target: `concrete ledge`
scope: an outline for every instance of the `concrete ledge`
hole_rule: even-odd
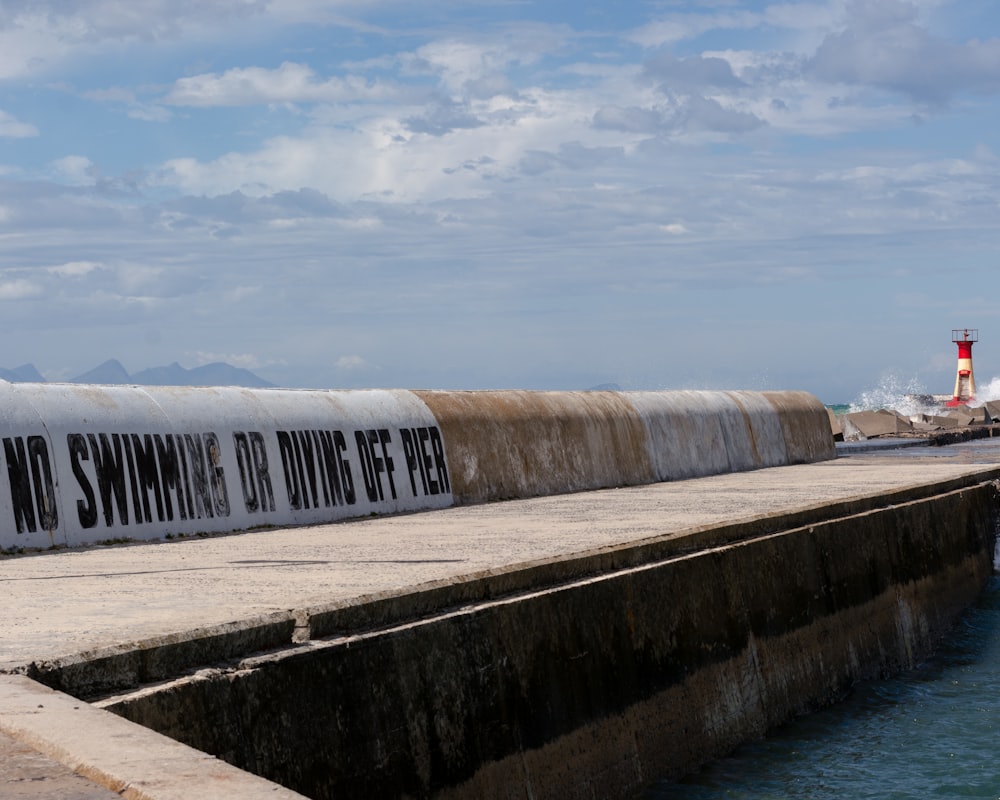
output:
[[[81,775],[129,800],[231,800],[238,797],[242,800],[301,800],[301,795],[244,771],[153,731],[41,685],[25,677],[0,675],[0,731],[65,765]]]
[[[424,583],[416,591],[413,587],[372,593],[326,603],[304,604],[290,610],[221,625],[196,628],[179,635],[155,637],[60,658],[37,660],[14,668],[49,686],[83,698],[124,692],[144,684],[170,680],[202,667],[238,661],[256,653],[283,648],[294,643],[334,636],[350,636],[420,620],[449,610],[596,577],[690,553],[850,517],[967,489],[976,483],[1000,480],[1000,469],[991,466],[971,474],[857,496],[841,501],[820,503],[790,512],[771,513],[733,523],[684,528],[643,540],[589,550],[561,557],[526,561],[462,576]]]
[[[190,669],[262,651],[286,646],[292,640],[296,622],[291,612],[255,617],[222,625],[191,630],[184,633],[83,652],[73,656],[46,661],[38,661],[18,670],[52,688],[83,698],[172,678]]]
[[[361,597],[348,601],[308,606],[298,611],[297,641],[355,634],[416,620],[449,608],[496,599],[640,566],[684,554],[735,543],[789,530],[868,513],[883,508],[915,502],[969,488],[973,481],[1000,481],[1000,469],[990,468],[974,475],[856,497],[846,501],[820,504],[789,513],[770,514],[732,524],[697,527],[638,542],[586,552],[567,557],[520,564],[471,576],[459,582],[448,580],[422,587],[420,591],[393,592]]]

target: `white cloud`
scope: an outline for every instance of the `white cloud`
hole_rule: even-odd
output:
[[[37,127],[31,124],[21,122],[11,115],[1,110],[0,111],[0,138],[24,138],[35,137],[39,135]]]
[[[244,369],[253,370],[265,366],[265,362],[256,354],[248,353],[227,353],[198,351],[192,354],[195,361],[199,366],[213,363],[222,362]]]
[[[652,21],[630,33],[629,38],[647,48],[655,48],[695,38],[710,31],[726,29],[751,29],[759,26],[762,20],[760,15],[752,12],[737,11],[728,13],[722,12],[696,13],[674,13],[657,20]]]
[[[257,0],[213,0],[210,4],[198,0],[28,0],[6,0],[0,8],[0,79],[43,73],[56,69],[66,61],[107,51],[108,45],[148,45],[154,42],[192,40],[210,35],[219,37],[232,32],[233,23],[251,19],[265,10],[265,5]]]
[[[260,149],[246,153],[232,152],[207,163],[188,158],[167,161],[155,179],[163,185],[173,185],[191,193],[216,195],[238,190],[253,196],[310,186],[342,202],[376,197],[383,201],[415,200],[454,196],[481,196],[487,192],[482,176],[473,170],[453,169],[467,163],[481,163],[485,153],[498,167],[496,171],[513,172],[524,148],[534,141],[551,141],[544,130],[549,123],[539,120],[513,126],[488,126],[477,129],[460,129],[447,136],[412,136],[397,119],[372,120],[367,129],[354,131],[314,129],[301,138],[283,136],[266,141]]]
[[[62,277],[83,277],[97,270],[101,270],[108,269],[103,264],[87,261],[75,261],[48,268],[47,271],[52,274]]]
[[[161,106],[145,104],[136,104],[129,108],[127,113],[130,118],[137,119],[144,121],[161,123],[169,121],[173,116],[169,110]]]
[[[452,39],[432,42],[419,48],[409,65],[414,72],[429,71],[438,75],[445,90],[462,95],[472,93],[490,95],[510,89],[505,79],[497,80],[509,65],[523,61],[532,61],[538,58],[536,54],[513,51],[500,42],[484,43]],[[492,84],[491,91],[483,93],[475,90]]]
[[[0,301],[20,300],[41,295],[43,291],[42,287],[39,285],[24,279],[6,280],[0,279]]]
[[[264,12],[267,4],[256,0],[214,0],[209,4],[196,0],[6,0],[0,12],[0,20],[8,29],[44,31],[65,41],[104,41],[133,38],[146,41],[175,37],[186,31],[206,26],[219,26]]]
[[[207,107],[313,102],[347,102],[391,98],[397,93],[394,89],[378,82],[369,82],[360,77],[336,78],[319,81],[314,70],[308,65],[286,62],[274,70],[257,67],[233,68],[221,74],[207,73],[178,80],[163,102],[173,105]]]
[[[844,7],[848,0],[828,0],[828,2],[797,2],[777,3],[767,6],[763,13],[763,24],[771,31],[783,31],[780,50],[801,55],[812,54],[826,35],[842,27],[845,12]]]
[[[356,370],[368,366],[364,358],[357,355],[343,355],[336,360],[335,365],[338,369],[347,370]]]
[[[849,21],[844,29],[830,34],[818,48],[809,65],[813,75],[826,82],[873,87],[900,93],[918,102],[938,105],[946,103],[956,94],[965,91],[993,94],[1000,93],[1000,39],[954,42],[938,37],[923,24],[918,6],[899,0],[883,0],[878,3],[857,2],[851,3]]]
[[[52,164],[58,175],[72,184],[79,185],[88,185],[93,184],[96,178],[96,168],[89,158],[77,155],[69,155],[56,160]]]
[[[64,58],[71,48],[61,41],[59,31],[51,29],[43,16],[29,18],[25,17],[17,17],[12,24],[9,20],[0,19],[0,79],[16,78],[36,72]]]

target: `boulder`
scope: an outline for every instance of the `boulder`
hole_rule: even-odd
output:
[[[988,401],[983,406],[984,414],[988,415],[990,422],[1000,422],[1000,402],[996,401]]]
[[[913,432],[913,425],[910,420],[894,411],[882,409],[877,411],[869,411],[855,412],[842,415],[841,420],[845,440],[861,440],[874,437],[900,434]]]
[[[920,414],[914,421],[915,425],[927,426],[931,429],[937,429],[959,427],[961,423],[956,416],[949,414],[940,415],[924,414]]]

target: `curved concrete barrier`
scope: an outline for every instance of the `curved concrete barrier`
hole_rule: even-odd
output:
[[[279,525],[322,523],[346,518],[644,483],[833,458],[835,451],[825,409],[814,396],[799,392],[456,392],[385,390],[344,391],[27,384],[0,384],[0,550],[71,545],[123,539],[151,539]]]
[[[623,394],[610,392],[554,392],[496,391],[436,392],[415,392],[427,404],[442,429],[457,502],[472,503],[654,482],[643,421]]]
[[[836,454],[825,406],[806,392],[688,391],[638,392],[417,391],[439,424],[444,439],[457,503],[480,502],[672,480],[834,458]]]
[[[0,384],[0,521],[0,548],[43,547],[118,539],[150,539],[266,526],[326,522],[342,518],[444,507],[452,504],[443,444],[433,418],[423,403],[408,391],[322,392],[205,388]]]

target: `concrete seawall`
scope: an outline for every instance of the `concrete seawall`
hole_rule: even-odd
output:
[[[463,392],[254,390],[230,387],[205,388],[0,384],[0,553],[121,540],[148,540],[285,525],[315,524],[344,519],[685,478],[833,458],[834,452],[826,411],[816,398],[801,392]]]
[[[894,496],[891,503],[844,503],[827,515],[788,516],[731,526],[715,545],[691,551],[679,540],[643,546],[641,557],[629,556],[629,547],[578,558],[543,581],[537,573],[531,590],[497,594],[495,581],[477,592],[474,580],[455,587],[454,603],[443,588],[430,604],[412,594],[413,615],[396,610],[390,624],[380,628],[359,608],[314,615],[311,641],[103,701],[98,705],[314,798],[349,796],[482,798],[535,797],[628,797],[652,777],[683,773],[794,715],[838,699],[853,682],[911,666],[974,598],[992,569],[998,515],[996,485],[991,478],[956,488],[953,481]]]
[[[310,392],[64,387],[18,389],[0,383],[0,534],[7,552],[54,543],[159,539],[122,547],[80,547],[0,560],[0,731],[129,798],[176,800],[212,783],[212,797],[628,798],[652,779],[680,775],[800,713],[837,700],[855,682],[913,665],[977,595],[992,570],[999,517],[1000,447],[978,454],[836,459],[826,410],[808,393]],[[236,531],[241,535],[198,538],[194,533]]]

